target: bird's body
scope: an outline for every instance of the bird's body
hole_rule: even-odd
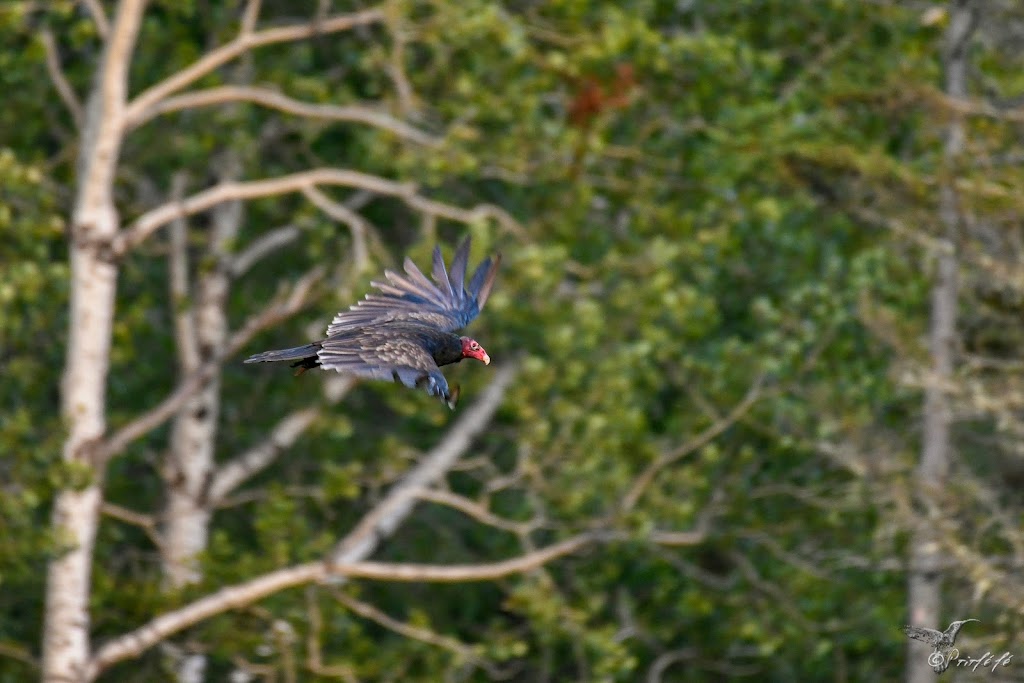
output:
[[[446,270],[438,247],[434,250],[433,271],[434,283],[427,279],[411,260],[405,259],[405,276],[386,270],[387,282],[373,282],[381,293],[367,295],[365,299],[335,316],[323,340],[298,347],[264,352],[250,357],[245,362],[293,361],[300,372],[317,366],[364,378],[399,382],[410,388],[424,388],[428,394],[441,398],[453,409],[458,397],[458,387],[451,391],[439,367],[470,357],[489,364],[489,356],[475,340],[453,333],[476,317],[489,295],[501,257],[487,258],[477,267],[467,287],[465,281],[469,239],[460,244],[452,263],[451,274]]]

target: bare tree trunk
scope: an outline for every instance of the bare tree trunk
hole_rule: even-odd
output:
[[[43,642],[43,681],[80,681],[90,658],[89,621],[90,572],[101,498],[102,464],[92,457],[92,447],[105,432],[106,390],[118,268],[110,257],[110,245],[118,231],[118,217],[113,198],[114,177],[124,129],[128,69],[143,10],[145,0],[122,0],[109,36],[85,114],[78,168],[79,183],[70,228],[70,329],[65,370],[62,385],[62,410],[69,431],[63,450],[64,461],[89,478],[83,484],[60,491],[56,496],[52,523],[56,538],[68,548],[48,566]]]
[[[195,565],[195,557],[206,549],[211,511],[208,494],[214,473],[216,440],[220,403],[220,373],[216,372],[206,381],[201,389],[185,403],[174,422],[167,465],[168,495],[164,534],[164,569],[168,585],[176,588],[199,580],[200,575]],[[241,202],[229,202],[214,208],[209,254],[214,258],[214,266],[199,277],[195,303],[177,314],[195,322],[178,326],[178,341],[183,375],[187,376],[212,359],[218,351],[226,346],[229,333],[226,306],[230,283],[230,250],[241,224],[244,209]],[[232,170],[224,180],[236,180],[236,173]]]
[[[950,430],[952,410],[947,388],[953,377],[956,332],[958,260],[956,250],[960,228],[960,218],[952,176],[955,172],[955,162],[963,151],[965,134],[962,122],[954,116],[947,129],[945,148],[946,174],[940,195],[940,219],[945,232],[947,248],[938,256],[937,271],[931,299],[930,347],[933,367],[925,392],[922,454],[918,469],[918,496],[924,500],[933,499],[946,484],[951,456]],[[915,625],[941,629],[941,547],[937,535],[937,526],[924,520],[915,531],[911,543],[911,561],[908,585],[908,609],[910,622]],[[950,12],[945,59],[946,75],[946,94],[962,100],[967,95],[968,47],[977,20],[974,0],[953,0],[950,4]],[[935,675],[928,661],[929,646],[912,640],[908,644],[907,683],[924,683],[934,681]],[[953,620],[966,617],[954,614]]]

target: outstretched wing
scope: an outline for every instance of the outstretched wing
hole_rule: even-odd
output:
[[[429,325],[441,331],[450,332],[464,327],[477,316],[484,305],[493,286],[501,259],[499,255],[486,258],[480,263],[467,284],[466,279],[470,242],[468,236],[457,249],[449,271],[446,267],[439,247],[434,248],[432,270],[433,282],[408,258],[404,261],[405,274],[385,270],[386,282],[372,282],[379,292],[368,294],[363,300],[335,316],[327,330],[327,337],[383,321],[413,321]]]
[[[926,643],[930,645],[935,646],[939,643],[943,635],[942,632],[931,629],[911,626],[907,625],[902,627],[902,631],[909,637]]]
[[[324,369],[333,369],[343,373],[363,378],[399,382],[410,388],[422,388],[429,394],[450,401],[448,384],[433,358],[424,345],[421,337],[398,326],[373,326],[337,334],[324,340],[316,356]]]

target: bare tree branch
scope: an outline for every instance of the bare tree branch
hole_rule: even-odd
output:
[[[252,339],[258,333],[292,316],[308,304],[311,290],[325,276],[325,269],[321,267],[315,267],[294,284],[287,296],[277,299],[266,307],[259,313],[251,317],[231,335],[225,351],[228,356],[233,355]]]
[[[249,86],[226,85],[190,92],[160,101],[147,110],[131,111],[127,124],[130,129],[136,128],[161,115],[182,110],[242,102],[250,103],[296,116],[327,121],[364,124],[392,133],[397,137],[427,146],[437,146],[441,140],[383,111],[362,105],[341,105],[309,103],[296,100],[268,88]]]
[[[128,446],[163,424],[175,414],[187,400],[213,376],[220,362],[220,356],[205,363],[178,385],[176,389],[153,408],[133,420],[119,429],[100,446],[97,455],[98,460],[105,461],[120,455]]]
[[[247,18],[254,14],[251,3],[243,21],[243,29],[235,39],[210,52],[189,66],[145,90],[131,102],[126,113],[128,120],[139,120],[144,112],[154,107],[164,99],[190,85],[219,67],[248,51],[272,44],[299,40],[318,35],[325,35],[348,30],[355,27],[376,23],[384,20],[384,12],[378,8],[327,18],[322,21],[277,27],[255,32],[245,29],[256,20]]]
[[[339,678],[347,683],[359,683],[351,666],[347,665],[328,665],[323,662],[323,658],[321,642],[321,634],[323,630],[323,618],[316,599],[315,588],[311,586],[306,589],[307,615],[307,622],[309,626],[307,633],[306,644],[307,657],[306,662],[306,668],[312,673],[318,676]]]
[[[475,404],[463,414],[438,445],[398,484],[387,495],[373,510],[368,513],[336,547],[331,554],[331,561],[340,564],[370,555],[376,548],[381,539],[391,534],[412,510],[420,493],[435,483],[469,447],[471,441],[490,421],[517,371],[515,364],[506,364],[499,368],[490,384]]]
[[[292,225],[287,225],[267,232],[253,242],[242,251],[235,255],[231,263],[231,274],[233,278],[238,278],[245,274],[253,265],[274,252],[294,242],[301,234],[300,228]]]
[[[0,642],[0,657],[17,660],[35,671],[40,669],[40,662],[32,656],[28,649],[16,644],[4,642]]]
[[[318,407],[311,407],[295,411],[279,421],[264,441],[217,469],[210,486],[208,498],[210,504],[216,506],[242,483],[264,469],[275,460],[279,453],[292,445],[322,413]]]
[[[313,562],[278,570],[242,583],[221,589],[184,607],[162,614],[136,630],[118,637],[100,647],[86,669],[85,680],[91,681],[102,671],[115,663],[137,656],[169,636],[204,620],[233,609],[238,609],[280,591],[314,582],[326,582],[330,577],[357,578],[384,581],[442,583],[454,583],[488,581],[528,572],[604,539],[605,535],[592,531],[517,557],[499,562],[462,565],[405,564],[378,562],[353,562],[345,563]]]
[[[140,513],[104,500],[101,504],[101,512],[109,517],[142,529],[158,549],[162,544],[160,536],[157,529],[156,519],[151,515]]]
[[[194,308],[190,300],[188,252],[188,228],[186,218],[178,218],[173,221],[170,228],[169,243],[169,285],[176,342],[180,366],[188,372],[194,372],[199,364],[199,351],[195,323]],[[185,189],[185,174],[176,173],[172,181],[172,198],[180,201]]]
[[[213,478],[208,495],[211,505],[218,506],[224,502],[225,498],[247,480],[270,465],[283,451],[291,446],[323,412],[319,407],[296,410],[278,422],[268,437],[258,445],[227,462],[218,468]],[[340,376],[334,379],[340,380],[340,385],[328,381],[324,383],[324,396],[329,406],[338,403],[356,383],[355,377],[347,376]]]
[[[240,35],[245,36],[251,35],[255,30],[256,24],[258,20],[261,7],[261,0],[248,0],[243,13],[240,30]]]
[[[102,39],[106,40],[110,31],[110,25],[105,12],[99,0],[80,0],[95,23],[98,33]]]
[[[957,351],[958,278],[959,260],[955,247],[939,257],[931,293],[929,340],[932,380],[925,386],[921,454],[915,478],[914,497],[919,500],[944,492],[953,455],[951,398],[942,386],[954,377]],[[942,572],[940,566],[942,560],[941,535],[932,523],[923,523],[910,531],[910,569],[908,573],[907,610],[912,624],[938,624],[941,607]],[[950,5],[950,16],[947,28],[944,60],[946,93],[954,98],[967,98],[970,64],[970,45],[982,11],[979,4],[964,0],[954,0]],[[944,229],[944,238],[952,245],[960,244],[962,228],[960,200],[955,184],[948,180],[953,176],[952,168],[967,148],[967,130],[960,116],[951,119],[946,129],[943,159],[945,170],[940,186],[939,217]],[[934,679],[925,645],[911,640],[907,646],[906,679],[908,683],[923,683]]]
[[[508,230],[525,239],[526,233],[514,218],[498,207],[485,203],[468,210],[417,195],[417,187],[411,183],[402,183],[348,169],[318,168],[270,179],[244,182],[224,182],[178,202],[171,202],[150,210],[139,217],[112,242],[113,254],[121,255],[145,241],[148,237],[175,218],[203,212],[223,202],[262,198],[297,192],[319,185],[329,185],[359,188],[380,195],[399,198],[416,211],[463,223],[471,223],[492,218]]]
[[[76,128],[80,129],[84,120],[84,111],[81,103],[65,75],[60,62],[59,50],[55,39],[51,31],[47,28],[41,28],[40,37],[46,53],[46,67],[51,80],[61,99],[69,111],[75,124]]]
[[[435,489],[423,489],[417,495],[417,499],[447,506],[461,512],[483,524],[515,534],[520,535],[526,534],[536,529],[539,524],[539,520],[532,520],[521,522],[498,516],[492,512],[486,507],[466,497],[447,491]]]
[[[442,635],[428,629],[412,625],[394,618],[371,604],[361,601],[335,588],[331,593],[334,598],[352,612],[402,636],[447,650],[456,654],[469,661],[475,662],[490,668],[489,663],[482,659],[472,647],[453,637]]]
[[[111,664],[137,655],[172,634],[210,617],[248,604],[281,590],[314,581],[323,581],[332,573],[327,566],[335,563],[347,567],[373,552],[382,538],[393,531],[412,509],[418,492],[438,479],[469,446],[470,441],[491,419],[516,371],[515,365],[506,365],[498,369],[492,382],[476,403],[464,413],[437,447],[360,522],[332,554],[331,560],[283,569],[219,591],[182,608],[159,616],[133,632],[121,636],[99,649],[89,666],[89,681]],[[527,563],[539,559],[546,562],[553,548],[556,556],[570,552],[577,546],[570,548],[563,543],[524,557]],[[490,566],[490,571],[504,567],[514,574],[519,564],[508,562]],[[379,571],[381,566],[374,566],[369,571]],[[339,579],[343,575],[333,571]],[[456,574],[463,570],[455,567]]]
[[[405,70],[405,49],[407,42],[406,35],[396,18],[392,18],[388,23],[389,32],[391,36],[392,46],[389,57],[389,61],[386,67],[386,72],[394,85],[398,100],[399,109],[404,116],[411,116],[415,114],[417,109],[417,97]]]
[[[230,337],[225,349],[202,365],[179,384],[177,388],[156,406],[122,427],[97,448],[96,455],[102,461],[118,456],[132,443],[163,424],[175,414],[195,392],[202,388],[225,359],[232,356],[254,336],[263,330],[294,314],[306,304],[309,291],[316,282],[323,277],[323,269],[316,268],[296,283],[287,297],[273,302],[259,313],[251,318]]]
[[[307,199],[330,217],[344,223],[349,227],[353,241],[353,258],[356,272],[361,273],[369,266],[369,257],[367,243],[367,234],[370,230],[369,223],[362,215],[343,204],[333,200],[315,186],[303,188],[303,193]]]
[[[760,397],[763,379],[760,375],[754,382],[742,400],[725,416],[717,420],[707,428],[678,447],[661,455],[639,475],[623,499],[621,507],[623,511],[631,511],[660,471],[708,444],[745,415]]]

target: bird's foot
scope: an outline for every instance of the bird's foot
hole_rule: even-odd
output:
[[[455,410],[457,404],[459,399],[460,393],[460,385],[456,384],[452,388],[449,393],[445,398],[446,403],[451,410]]]

